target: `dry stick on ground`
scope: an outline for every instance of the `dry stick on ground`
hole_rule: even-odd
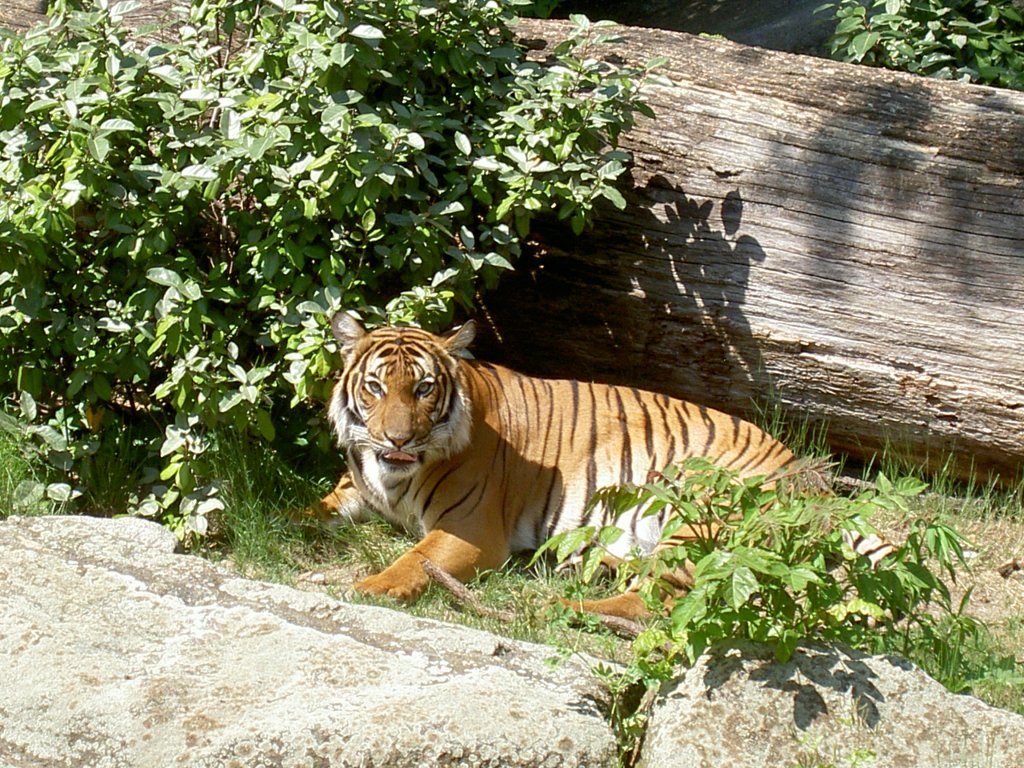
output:
[[[1024,562],[1020,559],[1014,558],[997,567],[997,571],[1004,579],[1008,579],[1013,573],[1024,569]]]
[[[476,614],[503,622],[510,622],[516,618],[516,614],[511,611],[491,608],[483,605],[469,589],[457,579],[426,558],[422,564],[425,573],[435,582],[451,594],[457,602],[468,607]],[[634,639],[643,631],[644,627],[640,623],[614,616],[594,613],[602,625],[621,636]]]
[[[458,603],[467,606],[476,614],[503,622],[509,622],[515,619],[514,612],[492,608],[482,605],[475,595],[457,579],[445,571],[428,559],[424,559],[422,566],[426,574],[435,582],[450,593]]]

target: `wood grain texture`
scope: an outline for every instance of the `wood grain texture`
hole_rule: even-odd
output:
[[[731,411],[750,414],[753,403],[777,399],[790,417],[828,425],[832,448],[868,457],[888,441],[899,445],[915,460],[938,464],[954,454],[961,474],[974,467],[1016,477],[1024,466],[1024,117],[1024,94],[881,71],[663,31],[624,28],[614,54],[634,62],[665,55],[670,86],[649,89],[656,120],[644,120],[621,142],[634,156],[625,211],[602,208],[592,231],[576,239],[558,224],[540,227],[538,250],[485,301],[494,334],[480,352],[533,373],[638,384]],[[559,33],[560,22],[522,22],[525,37],[551,38]]]
[[[174,42],[180,39],[180,28],[187,3],[177,3],[172,0],[142,0],[136,8],[125,15],[125,25],[139,32],[138,37],[145,42]],[[0,0],[0,27],[16,32],[24,32],[36,24],[46,21],[47,0]]]
[[[37,23],[45,20],[45,14],[47,5],[46,0],[4,0],[0,5],[0,28],[21,32]]]

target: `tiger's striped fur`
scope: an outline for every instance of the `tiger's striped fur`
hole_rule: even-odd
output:
[[[529,377],[496,365],[469,360],[466,350],[475,335],[472,321],[443,337],[413,328],[382,328],[368,333],[350,316],[340,312],[331,322],[346,362],[327,409],[350,469],[313,512],[319,516],[358,520],[371,509],[424,538],[391,566],[355,585],[360,590],[411,601],[428,586],[421,562],[426,558],[461,580],[502,565],[512,551],[534,550],[554,533],[604,521],[592,519],[602,510],[587,511],[587,502],[598,487],[645,480],[649,472],[693,456],[704,456],[745,476],[771,474],[791,466],[797,459],[786,447],[755,426],[736,417],[659,394],[627,387]],[[612,554],[624,555],[636,547],[651,553],[661,534],[658,518],[635,515],[614,522],[625,531]],[[635,615],[636,602],[614,598],[585,607],[603,612]]]

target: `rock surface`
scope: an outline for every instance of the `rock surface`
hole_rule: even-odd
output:
[[[662,691],[651,718],[641,764],[645,768],[764,768],[789,765],[888,766],[903,768],[1015,768],[1024,765],[1024,717],[989,707],[974,697],[953,695],[907,661],[832,648],[802,649],[786,664],[777,664],[768,650],[749,645],[709,654]]]
[[[203,559],[176,554],[173,534],[140,519],[12,518],[0,523],[0,759],[0,768],[122,768],[244,766],[615,766],[616,741],[603,716],[607,695],[583,660],[547,665],[552,650],[381,608],[346,604],[323,595],[241,578]],[[777,664],[767,649],[748,645],[709,654],[662,691],[653,708],[640,764],[646,768],[754,768],[801,765],[896,766],[903,768],[1018,768],[1024,764],[1024,717],[989,707],[975,698],[951,694],[908,662],[833,648],[801,649],[788,664]]]
[[[552,650],[379,608],[349,605],[319,594],[239,578],[199,558],[174,554],[175,537],[153,523],[137,519],[100,520],[81,517],[11,518],[0,524],[0,646],[0,766],[121,768],[131,766],[536,766],[615,765],[615,740],[601,713],[604,693],[583,662],[570,661],[552,669],[545,662]]]

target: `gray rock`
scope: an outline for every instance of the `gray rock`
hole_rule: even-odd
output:
[[[199,558],[174,554],[175,538],[155,524],[137,519],[102,520],[78,517],[11,518],[0,523],[0,641],[0,765],[104,768],[174,766],[595,766],[616,764],[615,740],[602,716],[604,692],[584,662],[569,661],[552,669],[546,662],[552,649],[500,639],[486,633],[417,618],[382,608],[349,605],[319,594],[242,579]]]
[[[769,649],[747,645],[707,655],[663,690],[653,709],[641,763],[644,768],[745,768],[806,765],[918,768],[1018,768],[1024,764],[1024,717],[987,706],[976,698],[951,694],[922,671],[904,660],[833,648],[801,648],[787,664],[776,663]]]

